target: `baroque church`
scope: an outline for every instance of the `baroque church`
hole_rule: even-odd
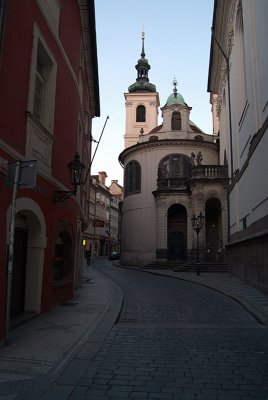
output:
[[[144,266],[154,262],[168,265],[168,262],[187,263],[196,262],[197,256],[200,262],[223,262],[228,235],[228,210],[227,198],[228,174],[226,165],[219,165],[219,139],[217,135],[206,134],[190,119],[191,109],[177,90],[177,83],[175,79],[173,90],[161,109],[162,123],[158,126],[158,118],[160,102],[156,86],[149,81],[150,66],[145,56],[143,34],[141,56],[136,65],[137,75],[136,82],[129,86],[128,91],[125,95],[126,114],[125,147],[119,156],[119,161],[124,168],[124,195],[122,220],[121,261],[122,265],[131,265]],[[201,214],[203,217],[200,232],[196,232],[193,225],[193,217]]]

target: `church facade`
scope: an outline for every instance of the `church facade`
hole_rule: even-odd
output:
[[[205,133],[190,120],[191,109],[177,90],[177,83],[174,79],[174,87],[164,106],[160,108],[162,115],[162,123],[158,126],[159,95],[155,86],[149,80],[150,65],[145,57],[143,36],[141,57],[136,65],[137,75],[136,82],[130,86],[125,94],[126,116],[125,148],[118,157],[124,168],[124,193],[121,244],[121,264],[142,266],[155,262],[163,263],[167,262],[190,263],[196,261],[196,256],[200,257],[200,262],[216,262],[223,261],[224,250],[228,236],[227,189],[228,185],[227,166],[219,164],[219,143],[218,136]],[[193,229],[193,217],[201,214],[204,218],[199,234]]]

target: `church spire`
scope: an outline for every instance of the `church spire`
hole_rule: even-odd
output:
[[[137,69],[137,81],[139,80],[143,80],[149,82],[148,73],[149,69],[150,71],[150,66],[147,59],[145,58],[144,43],[145,38],[145,34],[143,31],[141,35],[142,41],[142,46],[141,59],[138,60],[138,63],[135,68]]]
[[[142,48],[141,57],[144,58],[145,58],[144,45],[145,34],[144,31],[141,33],[142,41]]]
[[[141,35],[142,41],[142,46],[141,57],[138,61],[136,66],[135,67],[137,71],[137,76],[136,83],[135,83],[128,87],[129,92],[155,92],[156,88],[154,84],[149,83],[148,72],[151,68],[149,64],[147,59],[145,58],[145,54],[144,45],[145,35],[144,30]]]

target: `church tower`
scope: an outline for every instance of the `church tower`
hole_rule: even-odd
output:
[[[125,148],[137,144],[140,135],[147,134],[154,128],[157,126],[158,118],[159,96],[155,86],[149,82],[148,74],[150,67],[148,61],[145,57],[144,46],[144,31],[142,34],[142,48],[141,57],[138,61],[135,67],[137,71],[137,78],[135,83],[129,86],[128,93],[124,94],[125,98],[126,112],[126,128],[124,137],[125,141]]]

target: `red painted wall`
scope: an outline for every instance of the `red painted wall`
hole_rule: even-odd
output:
[[[68,56],[70,62],[78,79],[78,75],[80,63],[80,53],[81,35],[81,31],[80,12],[77,6],[77,2],[69,2],[67,7],[64,3],[61,12],[61,17],[59,29],[59,33],[60,39]]]
[[[61,47],[55,40],[35,0],[7,0],[3,47],[0,68],[0,136],[12,150],[11,154],[0,148],[0,157],[11,162],[13,153],[15,158],[18,151],[18,158],[23,158],[25,153],[26,133],[26,112],[27,108],[34,22],[38,25],[57,63],[56,91],[54,121],[54,139],[51,165],[53,179],[47,179],[38,175],[36,188],[32,189],[18,190],[18,197],[28,197],[38,204],[42,211],[46,222],[47,246],[45,251],[41,308],[42,312],[50,309],[54,306],[72,297],[73,293],[73,282],[58,288],[53,287],[52,268],[55,241],[57,237],[58,221],[67,221],[73,228],[73,243],[76,243],[76,232],[77,218],[80,212],[78,204],[71,198],[62,203],[53,203],[53,193],[57,188],[53,182],[54,178],[70,188],[67,164],[72,160],[77,148],[78,117],[83,115],[85,104],[81,107],[77,80],[79,75],[81,32],[80,12],[76,0],[63,1],[60,15],[59,38],[74,72],[72,73],[68,64],[61,51]],[[0,286],[0,338],[4,333],[6,267],[7,263],[6,254],[6,218],[7,210],[11,203],[12,192],[7,189],[4,182],[0,180]],[[83,102],[88,103],[86,87]]]

